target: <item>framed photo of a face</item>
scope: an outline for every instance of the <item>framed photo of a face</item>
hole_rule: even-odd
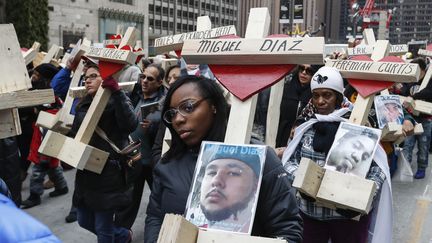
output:
[[[345,122],[341,122],[335,136],[335,138],[327,156],[324,168],[354,175],[364,178],[368,172],[374,156],[381,134],[381,130],[349,123]]]
[[[387,123],[392,122],[400,125],[403,123],[404,117],[402,106],[400,99],[397,95],[382,95],[378,96],[375,96],[374,101],[375,109],[379,128],[382,129]]]
[[[188,198],[185,215],[186,219],[201,228],[205,228],[211,230],[219,230],[249,234],[251,233],[254,218],[255,214],[265,160],[266,152],[266,146],[260,145],[236,145],[213,142],[203,142],[196,166],[191,189]]]

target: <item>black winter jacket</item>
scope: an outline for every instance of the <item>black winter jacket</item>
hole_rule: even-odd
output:
[[[287,81],[284,86],[283,96],[280,107],[280,116],[278,129],[276,141],[276,147],[283,147],[287,146],[288,141],[291,129],[297,117],[312,97],[310,86],[310,84],[302,86],[298,78],[298,73],[296,72],[292,75],[292,79]]]
[[[94,133],[89,143],[89,145],[110,153],[109,158],[100,174],[85,170],[77,170],[76,176],[74,198],[73,198],[75,206],[84,206],[94,210],[102,211],[107,210],[112,211],[124,207],[130,202],[130,198],[126,196],[125,192],[127,188],[121,158],[104,139]],[[138,121],[135,115],[130,101],[123,91],[117,91],[112,94],[99,122],[98,125],[116,145],[120,149],[124,148],[128,143],[128,135],[136,128]],[[77,106],[75,116],[70,135],[75,136],[90,106],[92,100],[92,96],[86,96]]]
[[[269,237],[282,237],[290,242],[301,242],[303,225],[299,212],[293,189],[291,187],[286,173],[279,159],[273,150],[269,148],[267,154],[255,218],[251,235]],[[156,243],[165,213],[184,214],[190,188],[192,184],[193,175],[198,155],[196,152],[188,151],[179,159],[173,159],[167,163],[158,163],[154,170],[154,177],[152,193],[151,193],[147,210],[147,217],[145,223],[145,243]]]
[[[16,137],[10,137],[1,139],[0,140],[0,178],[4,180],[8,187],[12,195],[12,198],[16,205],[19,206],[21,202],[21,194],[20,163],[19,154],[17,144]]]

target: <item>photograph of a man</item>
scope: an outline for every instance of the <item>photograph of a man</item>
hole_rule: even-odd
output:
[[[327,157],[325,168],[359,176],[364,178],[369,170],[381,133],[381,130],[342,122],[336,134],[335,139]]]
[[[375,99],[374,104],[375,102],[375,107],[378,123],[379,128],[382,129],[387,123],[392,122],[396,123],[397,124],[402,124],[404,119],[404,116],[401,103],[399,97],[394,95],[388,95],[386,96],[376,96]]]
[[[190,202],[187,209],[186,218],[198,226],[203,228],[216,229],[237,232],[250,233],[255,211],[265,154],[265,147],[229,145],[225,144],[205,144],[202,151],[203,155],[198,167],[196,179],[194,185],[193,194],[189,196]]]

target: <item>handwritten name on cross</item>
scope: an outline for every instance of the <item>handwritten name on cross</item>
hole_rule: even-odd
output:
[[[234,25],[218,27],[212,29],[207,27],[209,22],[211,27],[210,17],[206,16],[198,17],[197,26],[197,31],[179,34],[166,36],[155,39],[155,43],[154,45],[156,53],[160,54],[165,52],[181,50],[185,40],[198,39],[210,39],[228,35],[236,35],[236,29]],[[200,27],[200,22],[208,22],[202,27]]]
[[[373,61],[363,61],[341,60],[331,60],[326,63],[326,66],[335,67],[341,72],[342,77],[350,79],[381,81],[394,82],[415,82],[419,79],[420,71],[418,65],[409,63],[399,63],[377,62],[379,60],[385,57],[388,53],[390,45],[388,41],[378,40],[371,57]],[[382,90],[379,89],[365,97],[359,92],[350,118],[350,122],[361,125],[366,125],[367,117],[373,101],[375,94]]]
[[[268,32],[270,21],[270,17],[267,8],[253,8],[250,12],[246,34],[244,39],[227,38],[207,40],[186,40],[183,45],[182,56],[188,63],[195,63],[212,64],[210,68],[221,83],[232,93],[236,96],[232,101],[230,116],[227,129],[225,142],[234,143],[249,143],[252,126],[256,105],[257,97],[256,93],[280,80],[287,72],[282,72],[280,76],[273,80],[267,80],[270,73],[257,74],[256,70],[260,68],[265,68],[273,66],[268,64],[296,64],[307,63],[318,64],[323,62],[323,55],[324,39],[320,37],[310,38],[264,38]],[[278,105],[269,104],[269,112],[271,112],[270,107],[274,110],[279,110]],[[267,127],[277,127],[278,118],[273,118],[276,124],[267,124]],[[239,68],[249,68],[247,71],[236,77],[239,73]],[[224,73],[230,71],[226,69],[232,69],[237,73]],[[223,64],[217,67],[213,64]],[[223,65],[231,65],[227,68]],[[246,82],[242,86],[241,82]]]

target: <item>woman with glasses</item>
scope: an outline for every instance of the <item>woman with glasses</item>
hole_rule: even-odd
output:
[[[185,76],[177,80],[169,89],[162,110],[163,123],[168,127],[172,135],[171,147],[163,156],[154,169],[153,188],[150,196],[145,225],[144,243],[156,243],[164,217],[166,213],[183,214],[185,210],[187,198],[189,193],[200,147],[203,140],[214,141],[223,141],[228,119],[228,106],[221,89],[216,82],[203,77]],[[292,242],[300,242],[302,238],[302,230],[301,221],[294,193],[291,188],[281,163],[272,149],[268,149],[266,161],[252,234],[268,237],[280,237]]]
[[[130,203],[130,199],[125,193],[127,189],[124,176],[124,159],[115,151],[107,140],[94,133],[90,140],[89,145],[104,151],[109,152],[109,157],[101,173],[97,174],[93,172],[85,170],[77,170],[73,200],[73,204],[77,207],[78,222],[80,226],[96,234],[98,242],[127,242],[131,240],[131,234],[128,229],[114,226],[115,212],[125,207]],[[122,149],[129,143],[128,136],[136,127],[138,123],[129,99],[119,87],[117,81],[110,77],[103,81],[97,65],[90,65],[84,75],[85,86],[87,94],[76,107],[76,112],[70,135],[75,136],[84,118],[88,111],[94,96],[101,85],[103,88],[111,90],[111,95],[108,103],[97,125],[118,148]]]
[[[281,102],[279,123],[277,136],[276,141],[276,147],[285,147],[289,138],[291,129],[296,118],[309,101],[311,97],[310,85],[311,79],[314,74],[320,67],[316,65],[301,64],[303,65],[298,65],[297,69],[291,74],[285,82],[282,101]]]

